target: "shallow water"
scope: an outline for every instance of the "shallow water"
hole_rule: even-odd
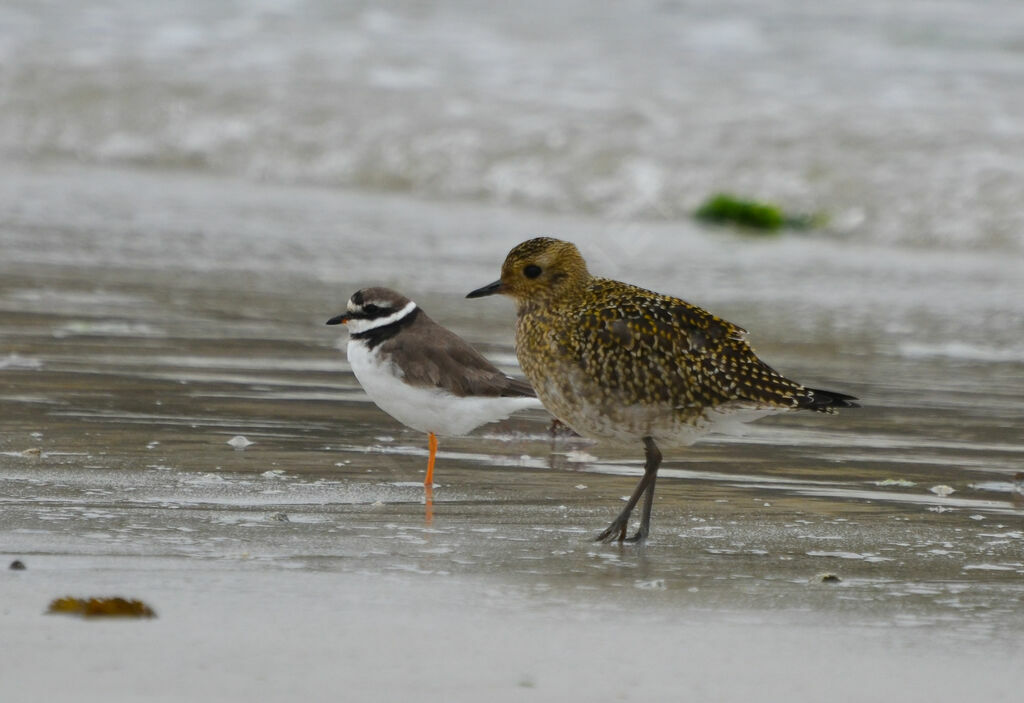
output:
[[[50,648],[66,664],[87,632],[38,615],[54,596],[114,593],[148,599],[160,616],[160,635],[100,636],[122,658],[123,678],[98,678],[70,663],[65,680],[29,675],[28,691],[58,692],[76,677],[148,690],[144,679],[162,681],[183,695],[191,689],[154,661],[171,642],[201,640],[193,656],[235,665],[222,649],[240,642],[208,624],[277,638],[283,663],[303,658],[313,639],[344,650],[353,631],[369,644],[342,669],[351,676],[395,650],[421,662],[379,686],[353,684],[353,691],[420,694],[419,666],[447,673],[446,691],[489,687],[512,700],[526,688],[548,701],[575,690],[663,693],[679,673],[675,658],[624,656],[586,684],[549,663],[555,642],[575,642],[567,660],[579,668],[603,656],[609,636],[637,653],[649,646],[686,648],[681,632],[714,644],[689,660],[692,678],[737,656],[759,660],[749,680],[729,679],[704,689],[737,700],[764,684],[788,691],[784,670],[810,637],[876,649],[843,662],[818,654],[850,690],[867,691],[857,672],[904,662],[903,680],[924,698],[950,692],[934,686],[949,648],[978,675],[963,682],[964,695],[982,692],[996,700],[1022,681],[1011,663],[1024,629],[1024,495],[1014,479],[1024,453],[1018,426],[1024,405],[1019,339],[1001,323],[1019,312],[1022,281],[1000,256],[933,257],[943,276],[920,275],[931,254],[799,238],[765,243],[718,232],[650,226],[645,249],[612,264],[601,254],[621,247],[619,232],[596,221],[467,208],[453,211],[415,200],[123,172],[46,169],[5,180],[7,189],[31,200],[58,186],[66,202],[85,205],[5,228],[0,303],[2,541],[4,558],[24,560],[29,569],[3,578],[5,632],[18,631],[26,653]],[[578,241],[596,269],[692,297],[748,327],[761,354],[782,370],[812,384],[855,393],[866,407],[831,417],[797,414],[760,421],[738,437],[714,437],[666,460],[660,475],[651,543],[642,549],[593,544],[641,473],[641,453],[549,436],[547,414],[534,410],[461,439],[443,439],[432,502],[424,503],[425,438],[396,424],[367,401],[347,368],[337,330],[323,325],[364,282],[401,283],[424,307],[514,372],[509,302],[464,300],[463,293],[495,276],[503,251],[529,231],[557,231]],[[374,218],[364,238],[344,226],[336,247],[314,229],[306,238],[303,217],[344,222]],[[479,626],[510,633],[496,646],[513,670],[473,659]],[[418,626],[449,643],[446,650],[395,644]],[[303,679],[277,679],[281,698],[289,680],[315,695],[323,674],[309,661]],[[261,675],[252,662],[240,674],[224,695],[244,697]],[[446,233],[446,240],[405,240],[410,218]],[[649,261],[661,247],[688,262],[675,271]],[[808,272],[795,279],[777,265],[753,269],[754,258]],[[452,668],[447,654],[476,661],[479,669]],[[494,239],[469,247],[487,221]],[[265,226],[299,213],[293,230]],[[131,206],[118,196],[130,181],[138,199]],[[253,443],[240,452],[227,443],[239,434]],[[173,211],[159,231],[146,220]],[[924,653],[919,660],[899,659],[907,648]],[[103,212],[109,226],[95,227],[92,214]],[[122,223],[121,210],[144,220]]]
[[[479,13],[473,3],[374,5],[270,0],[229,9],[211,3],[14,3],[0,11],[0,109],[0,558],[25,562],[26,571],[0,571],[0,699],[196,698],[226,700],[480,700],[671,700],[683,691],[696,700],[1007,700],[1019,699],[1024,618],[1024,440],[1024,276],[1020,275],[1024,56],[1017,3],[831,3],[810,13],[803,5],[639,3],[626,8],[569,2],[554,11],[525,4]],[[858,395],[865,407],[834,416],[780,415],[667,456],[660,473],[651,542],[642,548],[593,544],[641,475],[642,452],[550,436],[545,412],[529,411],[460,439],[442,439],[433,497],[424,496],[425,438],[394,423],[367,400],[343,360],[344,333],[323,324],[359,286],[397,287],[513,373],[511,303],[462,297],[495,278],[506,251],[537,233],[576,241],[593,271],[683,297],[741,325],[764,360],[803,383]],[[764,238],[698,225],[687,215],[699,200],[722,188],[832,215],[826,229]],[[141,597],[157,610],[156,621],[109,625],[41,615],[50,599],[69,594]]]

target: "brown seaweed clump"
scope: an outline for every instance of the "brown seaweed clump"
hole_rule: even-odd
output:
[[[825,572],[815,575],[811,580],[812,583],[824,583],[828,584],[835,583],[840,583],[842,580],[837,574],[829,572]]]
[[[55,599],[51,602],[47,611],[49,613],[80,615],[84,617],[124,617],[147,618],[156,617],[155,611],[148,605],[141,600],[116,597],[101,597],[79,598],[68,596]]]

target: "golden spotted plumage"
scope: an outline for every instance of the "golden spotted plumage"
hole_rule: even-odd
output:
[[[574,244],[550,238],[535,238],[518,245],[506,256],[500,281],[469,294],[473,297],[501,292],[514,298],[518,309],[515,340],[516,352],[524,373],[548,411],[581,434],[594,438],[644,442],[648,454],[647,473],[622,514],[602,536],[623,539],[630,511],[642,493],[650,489],[638,539],[646,537],[655,474],[661,457],[656,444],[684,445],[728,423],[748,421],[772,412],[804,408],[829,413],[836,407],[855,407],[852,396],[807,388],[781,375],[758,358],[747,342],[745,330],[683,300],[613,280],[592,277]]]
[[[554,414],[585,436],[635,438],[650,435],[672,444],[687,444],[702,430],[714,428],[707,411],[779,410],[795,408],[810,401],[814,393],[779,374],[756,356],[745,339],[745,330],[684,301],[608,279],[591,278],[572,299],[555,299],[543,306],[527,306],[516,323],[516,351],[524,372],[545,403],[551,402]],[[603,422],[594,411],[614,422]],[[674,441],[673,430],[679,431],[679,442]]]

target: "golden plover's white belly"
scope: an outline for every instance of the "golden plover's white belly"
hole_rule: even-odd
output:
[[[534,380],[534,386],[548,410],[578,433],[586,437],[623,444],[634,443],[647,436],[652,437],[662,447],[681,447],[690,445],[706,434],[715,433],[736,433],[741,430],[741,425],[771,414],[788,411],[786,409],[748,404],[730,404],[706,408],[698,412],[682,414],[693,418],[683,420],[672,406],[664,403],[638,404],[621,402],[609,394],[592,392],[592,387],[574,373]]]
[[[510,397],[456,396],[441,389],[408,385],[403,379],[401,370],[394,364],[360,341],[349,341],[347,349],[348,360],[355,376],[367,394],[379,408],[406,426],[424,433],[431,432],[444,436],[458,436],[467,434],[482,424],[504,419],[517,410],[541,406],[536,398]]]

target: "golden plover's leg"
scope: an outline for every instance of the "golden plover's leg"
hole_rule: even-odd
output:
[[[660,466],[662,455],[651,437],[644,438],[647,461],[645,465],[645,474],[647,470],[647,465],[653,462],[654,466],[651,470],[651,477],[645,494],[640,526],[637,532],[625,541],[636,543],[642,543],[648,537],[650,530],[650,524],[657,474],[657,470]]]
[[[649,527],[651,508],[653,501],[653,488],[657,471],[663,456],[651,437],[644,437],[646,459],[645,464],[645,472],[643,476],[621,512],[612,522],[595,540],[606,543],[615,541],[624,542],[631,513],[641,496],[648,492],[644,507],[640,529],[635,537],[629,541],[642,542],[649,532]]]
[[[548,431],[552,439],[555,439],[559,437],[580,437],[580,435],[567,425],[558,419],[557,418],[553,418]]]

